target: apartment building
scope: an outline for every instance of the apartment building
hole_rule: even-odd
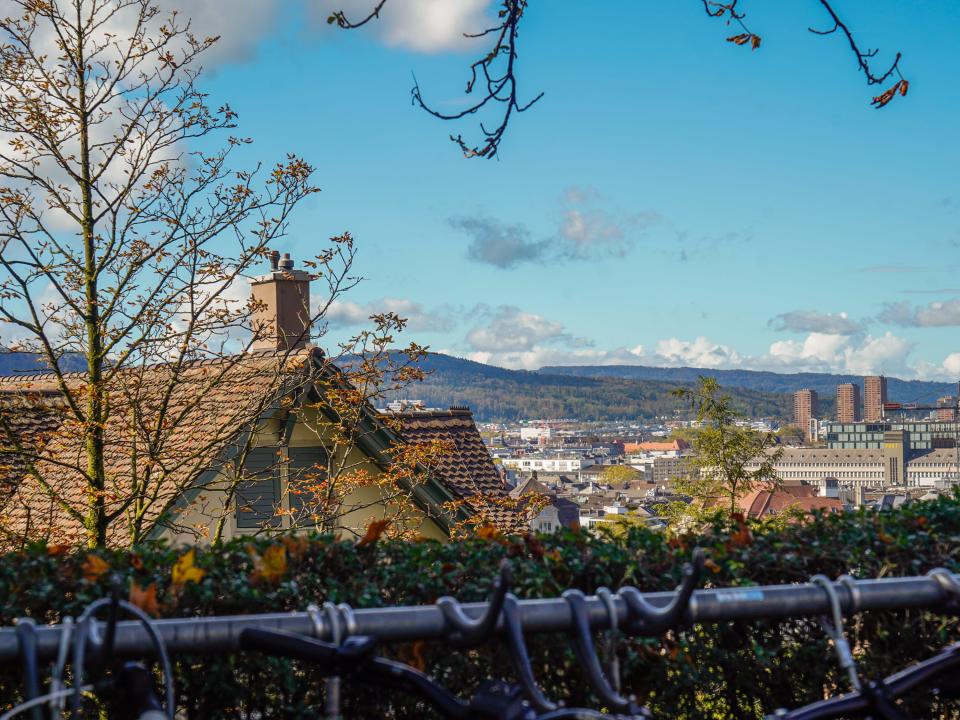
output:
[[[887,401],[887,379],[883,376],[868,376],[864,378],[864,402],[863,419],[867,422],[880,422],[883,418],[883,406]]]
[[[811,389],[802,389],[794,392],[794,412],[793,419],[795,425],[803,429],[805,437],[808,442],[816,438],[811,435],[816,424],[810,421],[815,421],[819,413],[818,393]]]
[[[937,408],[935,412],[935,417],[936,421],[953,422],[957,421],[957,406],[958,408],[957,398],[953,396],[944,396],[937,399]]]
[[[837,421],[841,423],[852,423],[861,421],[860,410],[860,387],[854,383],[845,383],[837,386],[836,409],[837,417]]]

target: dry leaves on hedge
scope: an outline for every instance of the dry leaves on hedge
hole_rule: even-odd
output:
[[[388,518],[383,520],[374,520],[369,524],[363,537],[358,541],[357,546],[362,547],[374,544],[379,540],[391,523]]]
[[[140,587],[135,581],[130,586],[129,602],[133,605],[139,608],[152,617],[159,617],[159,605],[157,599],[157,592],[156,583],[152,583],[145,588]]]
[[[193,548],[179,557],[172,569],[172,585],[181,587],[190,582],[199,583],[205,575],[205,571],[195,565],[195,551]]]
[[[95,582],[110,570],[110,565],[102,558],[93,554],[87,554],[85,559],[81,566],[84,579],[91,582]]]
[[[273,584],[277,583],[287,572],[287,560],[286,549],[283,544],[274,544],[265,549],[262,555],[257,553],[252,547],[248,546],[247,550],[253,563],[253,571],[251,575],[251,580]]]

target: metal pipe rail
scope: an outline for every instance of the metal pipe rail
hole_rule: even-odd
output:
[[[739,620],[780,619],[821,615],[831,612],[828,596],[822,587],[811,584],[799,584],[695,590],[684,617],[683,625]],[[330,620],[303,611],[254,615],[216,616],[157,620],[154,624],[170,653],[208,653],[237,651],[240,632],[245,628],[277,629],[331,641],[333,634]],[[860,580],[850,583],[834,583],[843,613],[899,609],[936,608],[957,600],[943,584],[932,576]],[[419,640],[440,640],[448,636],[449,628],[438,605],[358,609],[343,614],[350,635],[371,635],[386,643]],[[572,628],[571,606],[562,598],[520,600],[520,615],[524,633],[566,632]],[[120,657],[150,657],[156,650],[140,621],[121,621],[116,626],[115,654]],[[40,659],[53,659],[58,651],[62,625],[36,627],[37,652]],[[585,600],[590,628],[598,629],[610,626],[605,601],[592,595]],[[19,660],[18,638],[14,628],[1,628],[0,633],[0,662]],[[623,628],[630,619],[625,601],[616,594],[613,598],[619,627]],[[675,592],[644,593],[644,598],[658,608],[669,604]],[[462,604],[463,613],[472,618],[480,618],[487,606],[486,602]]]

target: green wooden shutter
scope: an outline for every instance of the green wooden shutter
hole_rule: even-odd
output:
[[[281,517],[276,514],[276,510],[280,496],[279,489],[279,469],[280,461],[276,447],[252,448],[247,456],[244,468],[244,478],[238,487],[236,501],[236,511],[237,527],[241,529],[257,529],[265,526],[278,528],[281,524]]]

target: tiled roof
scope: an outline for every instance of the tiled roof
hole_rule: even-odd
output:
[[[788,509],[795,509],[805,513],[820,509],[838,512],[844,508],[842,502],[836,498],[821,497],[816,494],[817,488],[806,485],[784,485],[776,491],[757,490],[739,500],[739,507],[750,516],[758,518],[770,513],[779,514]]]
[[[680,451],[688,448],[688,444],[681,439],[664,442],[656,442],[652,441],[648,442],[628,443],[624,444],[624,453],[642,452],[663,451]]]
[[[470,410],[465,408],[452,408],[446,411],[436,410],[390,414],[400,422],[400,435],[408,441],[415,443],[444,442],[448,448],[436,469],[447,485],[472,506],[479,521],[488,520],[505,531],[518,531],[524,529],[525,515],[518,511],[479,433]]]
[[[172,365],[154,365],[118,373],[109,386],[110,414],[105,427],[107,486],[105,490],[108,512],[123,511],[123,501],[130,496],[131,483],[152,480],[156,500],[144,511],[145,526],[150,524],[182,494],[188,482],[213,465],[230,444],[260,416],[294,382],[304,383],[309,349],[293,354],[257,353],[189,364],[177,370]],[[69,514],[44,491],[33,476],[25,474],[16,489],[16,498],[1,520],[18,533],[70,542],[83,538],[84,530],[79,519]],[[85,503],[86,483],[82,425],[63,414],[56,428],[47,427],[48,436],[42,460],[35,465],[38,473],[48,480],[66,502],[79,506]],[[53,374],[0,377],[0,393],[6,397],[51,394],[58,390]],[[65,376],[73,398],[80,400],[84,391],[83,374]],[[111,541],[123,545],[129,527],[122,523],[113,524]],[[163,438],[152,445],[160,450],[150,453],[151,440]]]
[[[936,466],[943,465],[954,465],[958,461],[955,449],[940,449],[934,449],[913,457],[908,462],[908,467],[912,469],[924,465],[932,465]]]
[[[790,463],[883,463],[883,451],[879,449],[853,449],[831,448],[783,448],[781,457],[777,464]],[[778,452],[778,448],[771,448],[766,453],[771,454]],[[750,464],[758,462],[752,460]]]
[[[0,391],[0,485],[1,491],[13,489],[29,466],[28,454],[38,453],[61,424],[65,406],[59,393],[6,391]]]
[[[550,490],[531,475],[511,490],[509,494],[513,497],[521,497],[527,494],[532,493],[544,495],[550,494]]]

